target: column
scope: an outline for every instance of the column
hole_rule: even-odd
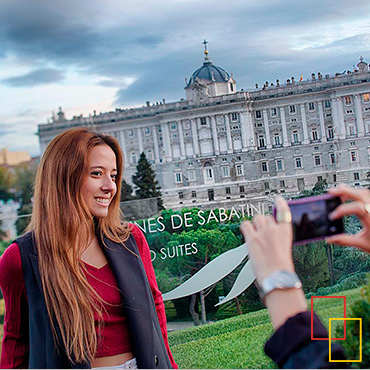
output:
[[[364,135],[365,130],[364,125],[362,112],[361,99],[360,95],[356,94],[355,96],[354,94],[355,106],[356,120],[358,137],[363,137]]]
[[[160,157],[158,141],[157,128],[157,126],[153,126],[153,135],[154,149],[155,159],[155,163],[160,163]]]
[[[318,104],[319,112],[319,116],[321,132],[321,141],[326,141],[326,134],[324,118],[323,108],[323,104],[322,101],[319,101]]]
[[[265,108],[263,111],[263,116],[264,124],[266,139],[267,149],[268,149],[272,148],[271,141],[269,126],[268,121],[267,111]]]
[[[215,116],[211,116],[210,118],[212,133],[213,142],[214,150],[215,155],[219,155],[220,154],[219,147],[218,137],[217,132]]]
[[[143,143],[142,132],[140,127],[138,128],[137,129],[138,140],[139,148],[139,157],[141,154],[144,150]]]
[[[240,112],[239,114],[241,127],[242,145],[242,151],[247,151],[247,149],[249,141],[248,123],[248,117],[245,117],[243,116],[247,114],[244,112]]]
[[[198,133],[196,119],[191,119],[192,135],[193,141],[194,157],[198,157],[200,152],[199,148]]]
[[[185,159],[186,155],[185,154],[185,148],[183,132],[182,124],[181,120],[179,121],[177,121],[178,130],[179,132],[180,150],[180,159]]]
[[[247,129],[247,140],[248,140],[247,144],[248,148],[252,148],[251,149],[255,147],[255,139],[254,141],[255,136],[254,131],[254,127],[252,115],[252,108],[250,107],[248,107],[247,111],[245,114],[245,121]]]
[[[122,131],[119,131],[119,138],[120,144],[123,154],[123,160],[124,168],[129,164],[128,157],[127,159],[128,153],[126,149],[125,136],[123,129]]]
[[[334,131],[334,135],[336,139],[340,136],[342,139],[341,128],[339,122],[339,118],[337,106],[337,102],[336,98],[332,98],[331,100],[331,104],[333,121]]]
[[[337,99],[337,108],[339,121],[340,133],[340,138],[343,138],[343,140],[346,136],[346,131],[344,117],[343,98],[344,97],[340,97],[338,98]]]
[[[287,130],[285,113],[285,109],[284,107],[280,107],[280,112],[282,128],[283,138],[283,146],[285,147],[289,146],[289,140]]]
[[[231,133],[230,124],[229,116],[230,115],[226,114],[224,116],[226,127],[227,138],[228,148],[228,154],[233,153],[233,149]]]
[[[304,104],[300,104],[300,108],[302,120],[303,138],[303,144],[308,144],[309,142],[308,134],[307,123],[306,119],[305,108]]]
[[[167,162],[172,161],[172,154],[170,144],[170,139],[168,123],[164,123],[160,126],[162,126],[163,142],[165,151],[165,161]]]

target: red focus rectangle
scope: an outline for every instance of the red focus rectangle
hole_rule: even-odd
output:
[[[314,338],[313,335],[313,299],[316,298],[339,298],[344,300],[344,313],[343,317],[346,318],[346,296],[311,296],[311,340],[329,340],[329,338]],[[330,338],[333,340],[346,340],[346,322],[344,322],[344,338]]]

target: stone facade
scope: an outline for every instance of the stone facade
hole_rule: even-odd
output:
[[[352,185],[363,186],[367,185],[370,155],[370,77],[369,66],[361,59],[355,70],[332,76],[312,75],[310,80],[297,82],[292,79],[281,85],[278,80],[273,86],[266,84],[261,88],[256,87],[255,91],[236,91],[236,83],[232,76],[221,68],[213,65],[207,54],[203,66],[194,73],[186,87],[187,99],[169,103],[164,102],[133,109],[121,109],[88,117],[75,117],[71,120],[66,120],[61,110],[52,123],[39,125],[38,133],[42,152],[56,134],[70,128],[87,126],[116,137],[125,153],[125,180],[130,182],[140,155],[143,151],[151,162],[162,189],[165,208],[177,208],[187,206],[205,206],[210,209],[220,205],[227,208],[242,202],[269,202],[274,194],[281,193],[291,196],[304,189],[311,189],[318,180],[326,179],[330,185],[342,182]]]
[[[21,163],[28,162],[32,159],[28,152],[24,151],[20,151],[12,152],[7,148],[5,148],[0,150],[0,165],[13,166],[15,166]]]

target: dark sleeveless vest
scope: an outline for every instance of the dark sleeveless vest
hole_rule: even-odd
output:
[[[161,368],[165,369],[172,368],[162,336],[153,298],[143,264],[139,257],[139,251],[134,239],[131,234],[125,244],[135,255],[121,245],[104,238],[105,247],[101,239],[99,242],[107,258],[116,279],[123,301],[128,322],[132,349],[139,368],[150,369]],[[32,233],[28,233],[14,241],[19,245],[29,307],[29,368],[51,369],[62,368],[91,368],[90,363],[71,363],[65,353],[65,349],[55,344],[53,337],[49,318],[47,312],[38,265],[38,258]],[[57,326],[57,336],[60,337],[60,332]]]

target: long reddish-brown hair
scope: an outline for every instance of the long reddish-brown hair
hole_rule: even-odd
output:
[[[113,137],[82,128],[65,131],[51,141],[44,153],[37,171],[32,218],[28,230],[33,231],[38,254],[39,267],[46,304],[55,340],[64,346],[69,359],[74,362],[91,361],[96,353],[97,337],[94,320],[94,311],[102,313],[101,299],[88,282],[81,266],[80,256],[88,246],[91,237],[98,227],[99,233],[116,242],[123,243],[128,239],[130,230],[127,223],[123,223],[119,207],[123,166],[122,152],[117,141]],[[83,199],[81,190],[89,172],[89,154],[91,149],[99,145],[107,145],[115,152],[117,169],[117,191],[109,206],[108,214],[105,218],[94,219]],[[61,336],[57,337],[56,325],[60,328]]]

